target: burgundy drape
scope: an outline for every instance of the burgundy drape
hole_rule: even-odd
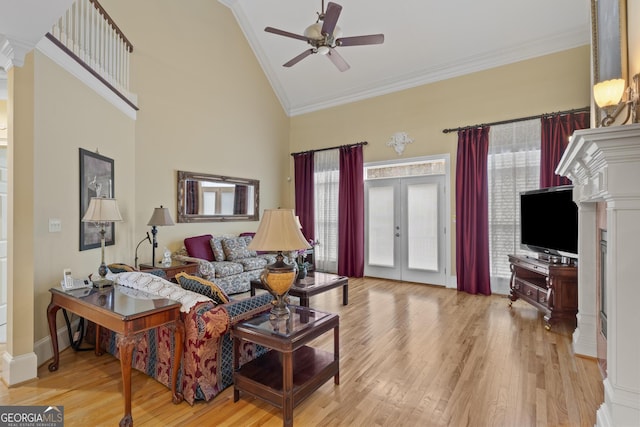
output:
[[[364,273],[364,190],[362,145],[355,146],[340,147],[340,168],[338,210],[338,274],[350,277],[363,277]]]
[[[248,194],[248,190],[247,186],[241,185],[236,184],[234,194],[234,209],[233,214],[240,214],[244,215],[248,213],[247,210],[248,202],[247,198]]]
[[[315,224],[314,181],[314,156],[313,152],[307,152],[294,155],[295,202],[295,211],[300,220],[302,227],[302,232],[308,240],[315,240]]]
[[[458,142],[456,172],[456,256],[457,290],[475,294],[480,293],[487,295],[491,295],[490,277],[488,222],[488,178],[487,161],[489,141],[489,127],[484,127],[458,131]]]
[[[199,213],[199,191],[200,185],[198,181],[192,180],[187,180],[185,188],[185,208],[186,214],[194,214],[194,215]]]
[[[590,116],[588,112],[581,112],[545,117],[541,118],[541,149],[540,172],[540,188],[545,188],[563,185],[568,185],[572,183],[568,178],[555,174],[555,170],[560,161],[565,150],[569,142],[569,138],[575,130],[584,129],[589,127]]]

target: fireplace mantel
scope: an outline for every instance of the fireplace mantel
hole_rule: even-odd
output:
[[[595,266],[599,253],[596,229],[595,202],[605,201],[607,206],[607,236],[606,281],[608,324],[607,335],[607,376],[604,381],[605,400],[597,413],[597,426],[617,426],[640,425],[640,334],[636,331],[640,321],[640,271],[637,267],[640,261],[640,124],[581,130],[574,133],[556,170],[558,174],[569,177],[574,185],[574,200],[579,206],[579,239],[578,288],[579,302],[578,325],[573,337],[574,353],[596,357],[596,291]]]

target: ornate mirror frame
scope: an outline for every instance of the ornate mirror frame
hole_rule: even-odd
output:
[[[224,176],[189,172],[183,171],[178,171],[177,189],[178,223],[211,222],[234,221],[259,221],[259,180],[236,178]],[[215,188],[215,184],[221,184],[221,187],[237,186],[246,187],[247,200],[244,201],[248,211],[241,213],[202,213],[199,207],[202,203],[203,192],[200,190],[204,187]],[[234,189],[234,196],[238,193],[237,189]],[[192,185],[194,188],[187,188]]]

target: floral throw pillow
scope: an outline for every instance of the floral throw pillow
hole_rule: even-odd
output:
[[[247,248],[247,244],[244,238],[227,238],[222,240],[222,246],[227,260],[232,261],[243,259],[251,257],[251,251]]]

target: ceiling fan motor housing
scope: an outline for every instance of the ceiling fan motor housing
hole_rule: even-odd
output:
[[[332,34],[323,35],[321,30],[322,28],[322,22],[317,22],[307,27],[304,32],[304,36],[309,39],[308,43],[315,47],[326,46],[335,47],[335,40],[342,36],[342,32],[340,27],[336,26]]]

